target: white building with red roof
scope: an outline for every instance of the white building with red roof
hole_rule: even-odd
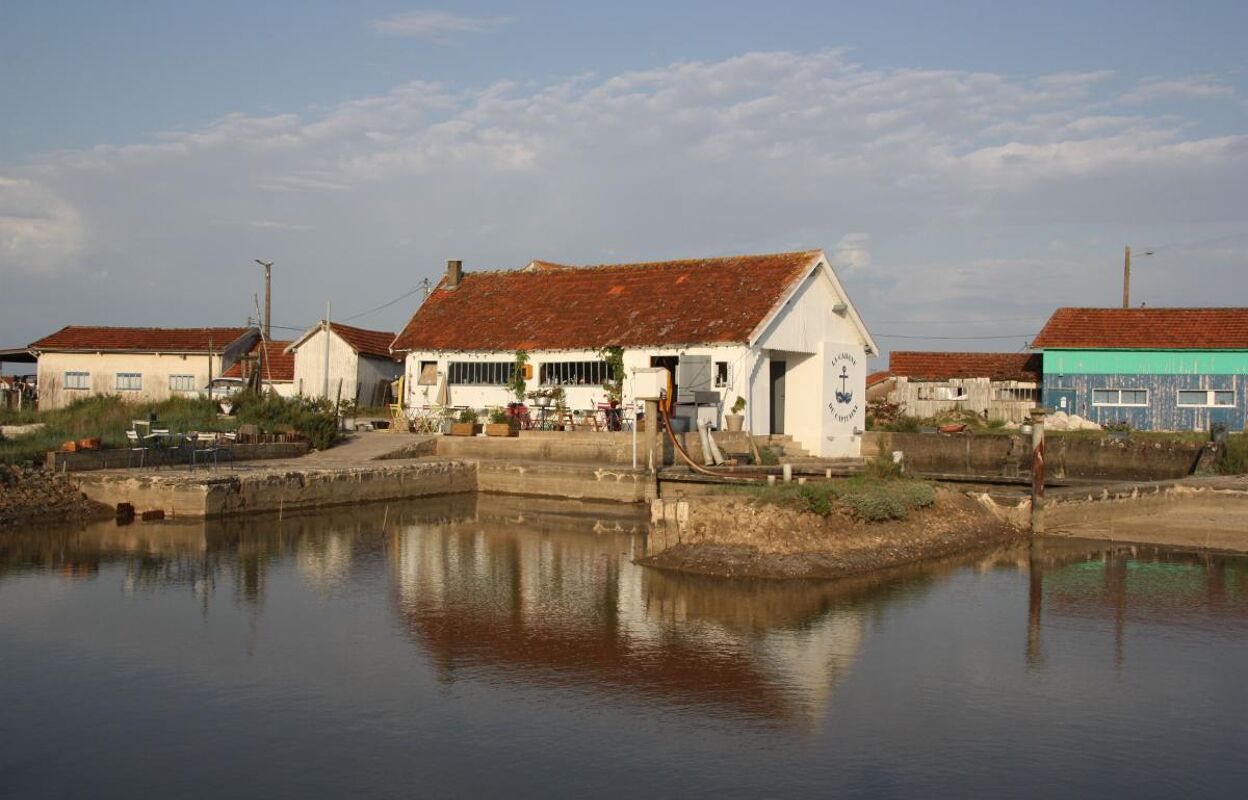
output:
[[[218,377],[249,351],[260,336],[256,327],[160,328],[68,326],[29,345],[27,349],[37,357],[39,404],[41,410],[63,407],[80,398],[103,394],[114,394],[133,401],[160,401],[176,396],[193,396],[205,391],[210,380]]]
[[[403,372],[402,358],[391,353],[390,347],[395,337],[393,331],[377,331],[323,320],[307,330],[285,349],[293,358],[294,393],[309,397],[327,397],[331,400],[355,401],[359,406],[380,406],[390,402],[390,386]]]
[[[406,356],[406,403],[411,406],[486,409],[514,401],[512,385],[518,366],[527,392],[563,388],[570,411],[591,411],[608,399],[606,383],[623,378],[622,401],[626,409],[634,405],[630,376],[636,368],[667,367],[674,377],[668,388],[674,419],[707,419],[720,428],[738,396],[745,400],[745,428],[756,434],[787,433],[815,455],[858,456],[865,419],[865,366],[878,350],[823,250],[775,254],[577,267],[537,260],[515,271],[464,272],[460,261],[449,262],[446,274],[395,340],[391,349]],[[622,350],[622,377],[606,356]],[[524,351],[529,361],[519,367],[516,355]]]

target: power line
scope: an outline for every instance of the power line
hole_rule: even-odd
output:
[[[871,320],[880,324],[986,324],[990,323],[994,324],[1006,322],[1024,322],[1042,320],[1047,320],[1049,316],[1039,316],[1035,317],[1017,317],[993,319],[968,319],[946,320],[909,319],[893,320]]]
[[[873,332],[872,337],[920,340],[962,340],[971,341],[997,339],[1016,339],[1021,338],[1028,339],[1032,338],[1036,334],[1019,334],[984,336],[935,336],[909,335],[882,333],[878,333]]]

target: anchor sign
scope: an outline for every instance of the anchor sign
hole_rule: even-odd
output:
[[[846,364],[842,365],[842,369],[839,376],[842,382],[842,389],[835,392],[835,398],[838,403],[845,404],[851,403],[853,398],[853,393],[847,389],[847,383],[849,378]]]

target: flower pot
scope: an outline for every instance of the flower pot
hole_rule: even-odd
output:
[[[101,437],[89,437],[78,440],[77,445],[78,450],[87,451],[101,449]]]
[[[491,437],[511,437],[517,435],[517,429],[509,423],[490,423],[485,425],[485,435]]]
[[[481,425],[474,423],[460,423],[456,422],[451,424],[450,436],[474,436],[481,432]]]
[[[537,397],[534,401],[536,406],[541,407],[549,407],[551,404],[551,397]]]
[[[739,414],[729,414],[725,416],[726,430],[732,432],[739,432],[743,430],[743,426],[744,416]]]

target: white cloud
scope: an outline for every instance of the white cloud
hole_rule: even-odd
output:
[[[1201,75],[1170,79],[1151,78],[1140,81],[1132,90],[1122,95],[1120,101],[1130,104],[1139,104],[1171,100],[1231,100],[1237,97],[1235,90],[1219,81],[1215,76]]]
[[[318,317],[328,295],[347,313],[376,305],[396,286],[408,288],[455,256],[479,268],[524,264],[533,258],[582,263],[824,246],[847,273],[860,310],[928,301],[967,309],[1000,303],[1029,278],[1027,252],[1047,254],[1052,240],[1069,243],[1059,269],[1072,277],[1120,256],[1122,242],[1141,228],[1151,244],[1237,232],[1248,217],[1248,134],[1241,125],[1192,126],[1192,119],[1139,107],[1124,115],[1105,72],[1016,77],[949,70],[868,70],[831,49],[814,53],[760,53],[531,86],[504,82],[468,91],[420,81],[304,114],[230,115],[195,129],[160,134],[149,141],[49,154],[24,167],[0,167],[0,275],[80,269],[122,287],[162,264],[169,280],[153,309],[174,308],[189,285],[217,296],[200,305],[205,322],[246,318],[252,294],[217,276],[229,264],[243,270],[261,252],[281,264],[275,287],[284,322],[302,324]],[[1184,273],[1223,269],[1229,291],[1248,292],[1248,280],[1223,255],[1204,253],[1184,264]],[[1199,295],[1206,283],[1159,270],[1152,279],[1169,290],[1174,301],[1217,302]],[[1094,291],[1055,286],[1028,302],[1097,303]],[[58,323],[72,322],[98,298],[64,299]],[[401,324],[401,303],[386,324]]]
[[[839,269],[855,270],[867,267],[871,265],[870,239],[869,234],[862,232],[844,234],[837,244],[832,259],[833,265]]]
[[[77,210],[45,187],[28,179],[10,178],[0,175],[0,275],[7,271],[37,273],[55,272],[73,260],[82,250],[84,234],[81,218]]]
[[[393,36],[415,38],[444,44],[452,34],[489,32],[505,24],[510,20],[504,17],[470,17],[437,10],[421,10],[401,13],[386,18],[370,21],[370,27],[376,32]]]

